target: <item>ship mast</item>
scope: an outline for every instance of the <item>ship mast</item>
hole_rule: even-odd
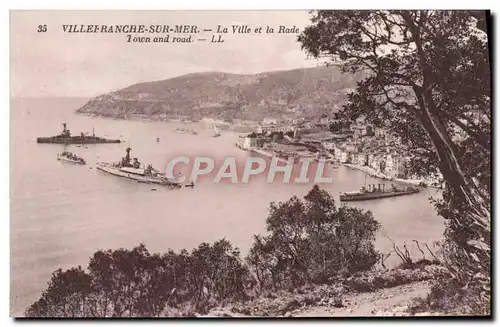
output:
[[[66,123],[62,123],[63,127],[63,132],[61,134],[62,136],[66,136],[68,137],[70,136],[70,132],[67,128],[67,127]]]

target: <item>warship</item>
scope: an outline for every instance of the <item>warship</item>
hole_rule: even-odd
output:
[[[66,123],[63,123],[63,131],[59,135],[48,137],[37,137],[37,143],[45,143],[68,144],[88,144],[111,143],[120,143],[120,140],[112,139],[107,139],[99,137],[96,137],[94,132],[92,136],[84,135],[83,131],[80,136],[71,136],[71,133],[69,129],[67,129]]]
[[[340,193],[340,201],[359,201],[379,199],[383,198],[394,197],[413,194],[419,192],[420,190],[412,187],[398,188],[392,185],[390,189],[386,190],[384,184],[378,184],[378,186],[369,184],[368,187],[362,186],[359,191],[347,192]]]
[[[96,168],[109,174],[137,181],[137,182],[149,184],[158,184],[168,186],[175,188],[180,188],[182,185],[173,178],[169,178],[164,174],[155,169],[150,165],[141,168],[141,164],[137,158],[133,158],[132,162],[130,155],[131,148],[129,146],[126,150],[126,156],[122,158],[120,162],[112,164],[110,163],[97,163]]]

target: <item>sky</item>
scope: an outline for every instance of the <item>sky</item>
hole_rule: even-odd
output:
[[[246,74],[318,66],[317,60],[307,58],[296,39],[298,34],[224,34],[225,43],[196,42],[188,44],[172,43],[127,43],[126,34],[71,34],[63,31],[62,25],[81,24],[113,25],[118,24],[172,25],[181,24],[193,24],[202,29],[216,29],[218,25],[229,27],[234,24],[245,24],[252,28],[268,25],[276,29],[280,25],[302,29],[309,24],[310,14],[306,11],[129,11],[11,11],[10,60],[12,97],[84,97],[95,96],[125,87],[136,83],[160,80],[195,72],[216,71]],[[47,33],[37,33],[39,24],[47,26]],[[210,39],[213,32],[202,32],[198,36]]]

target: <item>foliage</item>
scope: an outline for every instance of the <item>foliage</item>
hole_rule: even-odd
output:
[[[122,249],[102,251],[97,251],[90,260],[87,273],[80,267],[71,269],[64,272],[60,269],[54,273],[47,289],[39,300],[32,304],[26,311],[26,317],[134,317],[139,316],[156,317],[166,314],[166,309],[193,305],[193,310],[203,312],[209,304],[225,300],[240,300],[245,298],[245,285],[248,275],[248,270],[239,257],[239,252],[227,240],[220,240],[211,245],[204,242],[190,253],[184,250],[178,254],[172,251],[165,254],[150,254],[143,244],[131,250]]]
[[[372,271],[355,274],[346,278],[342,282],[347,289],[359,292],[372,292],[379,289],[396,287],[402,285],[425,280],[431,280],[435,278],[435,271],[438,266],[430,262],[428,262],[423,265],[421,265],[417,268],[412,268],[408,269],[402,268],[398,268],[390,270],[378,271]]]
[[[271,203],[270,212],[267,223],[268,236],[255,236],[254,243],[246,260],[254,272],[261,288],[271,287],[275,289],[297,287],[307,282],[326,283],[331,276],[347,275],[358,271],[369,270],[377,263],[379,256],[374,247],[375,234],[379,227],[371,213],[345,206],[337,208],[332,197],[316,185],[305,197],[303,202],[295,196],[285,202]]]
[[[490,303],[483,300],[484,295],[477,293],[478,288],[465,288],[455,279],[450,278],[446,276],[441,278],[439,283],[435,283],[431,289],[430,293],[426,297],[414,299],[412,304],[409,308],[410,313],[415,314],[421,312],[431,312],[444,313],[448,315],[491,315],[491,310]]]
[[[245,301],[261,291],[284,290],[309,283],[329,282],[331,278],[371,269],[380,257],[374,248],[375,234],[379,227],[371,213],[348,207],[337,208],[332,197],[315,185],[302,201],[295,197],[284,203],[271,203],[270,214],[267,220],[268,236],[256,236],[246,262],[241,261],[239,250],[223,239],[211,244],[203,243],[190,252],[182,250],[179,254],[171,250],[164,254],[150,253],[142,243],[133,249],[99,250],[91,257],[86,272],[80,267],[64,271],[60,269],[55,272],[40,299],[26,309],[26,317],[152,317],[206,313],[209,309],[227,302]]]
[[[473,279],[484,286],[489,284],[491,257],[491,228],[490,224],[491,194],[491,136],[491,77],[485,13],[473,11],[376,11],[319,11],[314,14],[311,25],[299,36],[299,40],[306,51],[315,57],[328,58],[336,65],[340,65],[344,72],[353,73],[362,71],[367,73],[367,77],[358,83],[355,91],[349,95],[349,102],[342,111],[353,118],[362,116],[369,122],[397,133],[410,148],[409,154],[417,172],[429,174],[439,172],[443,175],[446,186],[442,200],[434,200],[439,214],[447,220],[447,228],[445,233],[450,271],[461,285],[468,285]]]

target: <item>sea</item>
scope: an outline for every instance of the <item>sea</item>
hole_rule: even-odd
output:
[[[212,242],[224,238],[240,249],[244,255],[252,245],[253,235],[266,233],[266,223],[270,202],[288,200],[294,195],[302,197],[312,188],[313,184],[276,183],[268,184],[266,178],[254,178],[248,184],[199,182],[195,187],[174,190],[159,186],[155,187],[116,177],[95,169],[96,162],[117,162],[124,156],[126,147],[132,147],[132,156],[161,170],[169,158],[180,155],[190,156],[201,155],[220,158],[231,157],[243,160],[252,154],[234,146],[239,134],[225,130],[220,137],[212,138],[212,127],[201,123],[154,122],[134,120],[117,120],[78,115],[74,112],[89,99],[77,98],[17,98],[11,100],[10,179],[10,316],[21,317],[26,307],[38,299],[56,269],[67,269],[79,265],[86,267],[91,256],[99,249],[131,248],[143,242],[151,252],[165,252],[169,250],[193,249],[203,242]],[[379,252],[388,253],[393,249],[393,242],[401,246],[406,243],[412,255],[417,258],[422,257],[413,240],[431,245],[443,237],[444,222],[436,213],[428,198],[439,197],[439,190],[428,188],[415,195],[346,204],[371,211],[382,227],[377,236],[376,245]],[[365,183],[384,183],[359,171],[342,166],[326,168],[325,175],[333,177],[333,182],[318,185],[338,200],[339,192],[356,190]],[[97,136],[124,140],[121,144],[76,145],[36,144],[36,137],[58,135],[62,129],[62,124],[66,122],[73,135],[95,132]],[[55,156],[65,149],[87,159],[87,166],[58,161]],[[175,128],[195,129],[198,135],[174,133]],[[399,258],[393,253],[386,261],[387,267],[399,264]]]

